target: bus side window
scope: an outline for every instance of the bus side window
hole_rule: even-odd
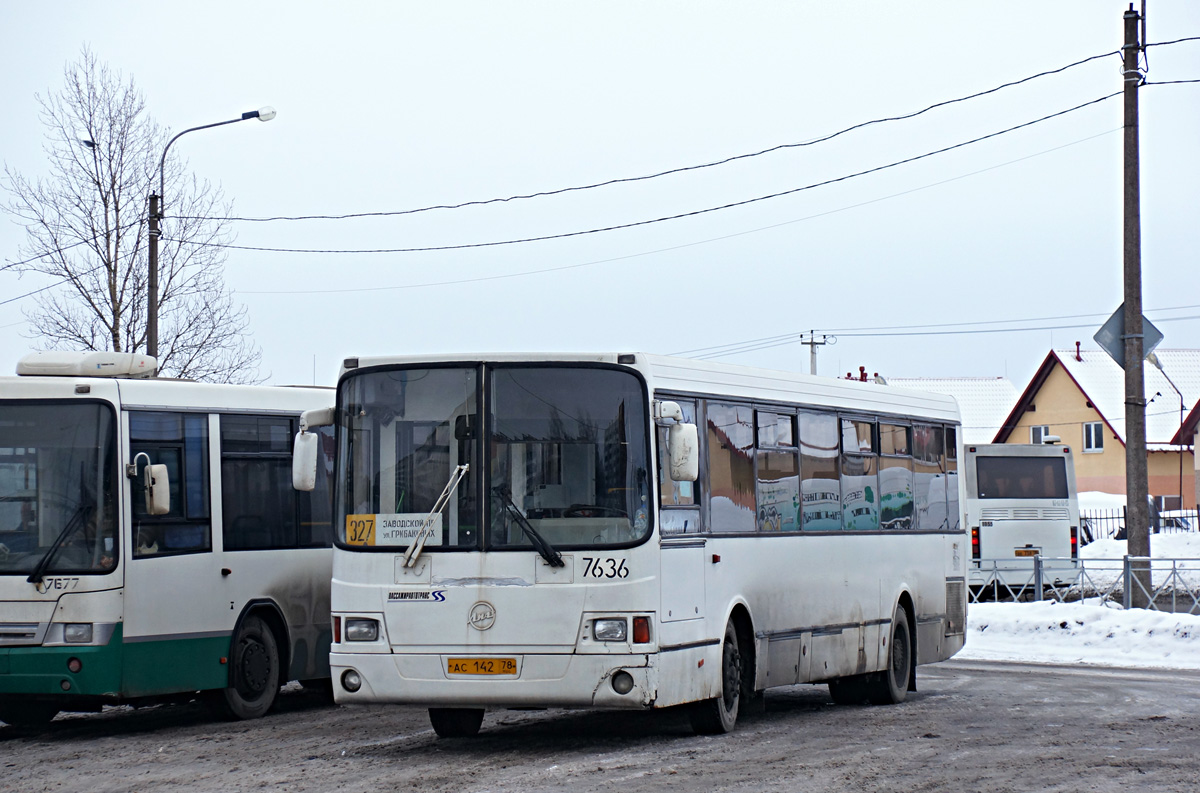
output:
[[[210,494],[208,471],[208,416],[204,414],[135,411],[130,413],[130,457],[135,458],[142,452],[147,456],[137,459],[139,482],[148,456],[150,464],[163,464],[167,466],[170,489],[170,510],[165,516],[146,515],[144,499],[132,499],[134,528],[133,553],[135,558],[166,554],[211,551]]]
[[[896,530],[912,529],[914,525],[912,438],[912,428],[906,425],[887,423],[879,423],[880,456],[879,461],[880,507],[880,526],[885,529]]]
[[[660,531],[663,535],[700,532],[700,507],[699,482],[684,481],[678,482],[671,479],[667,448],[668,428],[660,426],[656,428],[660,502]],[[671,399],[681,406],[684,423],[695,423],[697,408],[695,400]]]
[[[754,439],[753,409],[745,405],[723,405],[708,401],[705,420],[707,449],[707,479],[709,507],[706,529],[715,532],[754,532],[756,527]]]
[[[943,427],[934,425],[913,424],[913,477],[915,512],[914,528],[921,530],[943,530],[949,527],[949,516],[947,510],[946,480],[942,468],[942,459],[944,452]]]
[[[880,504],[876,426],[873,419],[850,418],[846,417],[840,419],[842,440],[841,478],[842,519],[844,528],[848,530],[878,530],[880,526]]]
[[[755,454],[756,466],[757,529],[764,532],[798,531],[800,527],[799,465],[794,415],[763,411],[756,411],[757,446]]]
[[[961,530],[961,517],[959,501],[957,427],[947,426],[945,430],[945,453],[943,457],[943,470],[946,476],[946,488],[947,510],[949,522],[948,530],[955,531]]]
[[[838,422],[834,414],[801,412],[799,416],[799,427],[801,455],[801,475],[802,529],[806,531],[838,531],[842,528],[838,450]]]
[[[296,490],[291,487],[291,450],[295,429],[295,420],[287,417],[225,414],[220,417],[222,495],[222,533],[225,551],[297,547],[297,526]]]

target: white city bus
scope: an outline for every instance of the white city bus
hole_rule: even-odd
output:
[[[336,424],[332,674],[339,703],[407,703],[427,706],[439,736],[475,735],[487,708],[552,706],[645,709],[686,704],[698,732],[720,733],[733,729],[741,705],[769,686],[826,682],[836,702],[899,702],[915,684],[915,664],[945,660],[963,646],[968,550],[958,517],[957,407],[951,398],[875,385],[641,354],[348,358],[339,379],[336,409],[304,414],[301,427]],[[302,487],[311,468],[304,434],[297,441],[295,477]]]
[[[12,724],[43,724],[60,711],[98,711],[104,704],[143,703],[204,692],[217,708],[232,718],[255,718],[269,710],[282,683],[297,680],[328,684],[330,545],[329,465],[314,492],[297,494],[290,480],[292,440],[301,411],[333,404],[330,389],[218,385],[144,377],[156,367],[151,357],[109,353],[39,353],[21,360],[17,377],[0,377],[0,720]]]
[[[964,475],[966,518],[972,541],[971,586],[978,590],[992,588],[993,594],[1015,594],[1033,588],[1034,557],[1057,560],[1073,560],[1078,558],[1079,509],[1071,447],[1052,442],[1043,444],[968,444],[964,451]]]

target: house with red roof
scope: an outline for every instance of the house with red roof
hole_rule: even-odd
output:
[[[1125,494],[1125,395],[1124,372],[1102,349],[1083,350],[1078,342],[1074,349],[1050,351],[994,437],[996,443],[1042,443],[1047,436],[1057,436],[1073,451],[1078,490]],[[1161,509],[1195,508],[1198,500],[1195,448],[1200,414],[1200,349],[1160,350],[1144,365],[1148,489]]]

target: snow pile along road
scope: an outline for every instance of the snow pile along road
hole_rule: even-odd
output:
[[[955,658],[964,659],[1101,665],[1119,667],[1200,669],[1200,616],[1102,606],[1044,601],[1028,603],[986,603],[969,605],[966,646]]]

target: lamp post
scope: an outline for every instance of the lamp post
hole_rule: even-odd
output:
[[[160,186],[158,193],[149,195],[148,265],[147,356],[157,359],[158,353],[158,243],[161,232],[159,226],[165,207],[165,201],[160,202],[164,194],[165,179],[164,172],[166,156],[171,145],[181,136],[190,132],[226,125],[255,118],[265,122],[273,119],[276,115],[275,109],[268,106],[257,110],[245,112],[238,118],[190,128],[182,131],[169,140],[165,147],[159,164]]]
[[[1166,372],[1160,360],[1156,354],[1152,352],[1146,359],[1157,368],[1171,387],[1178,395],[1180,402],[1180,428],[1182,428],[1185,418],[1186,409],[1185,400],[1180,390]],[[1180,509],[1183,505],[1183,493],[1182,489],[1183,479],[1183,445],[1181,440],[1179,455],[1179,487]]]

